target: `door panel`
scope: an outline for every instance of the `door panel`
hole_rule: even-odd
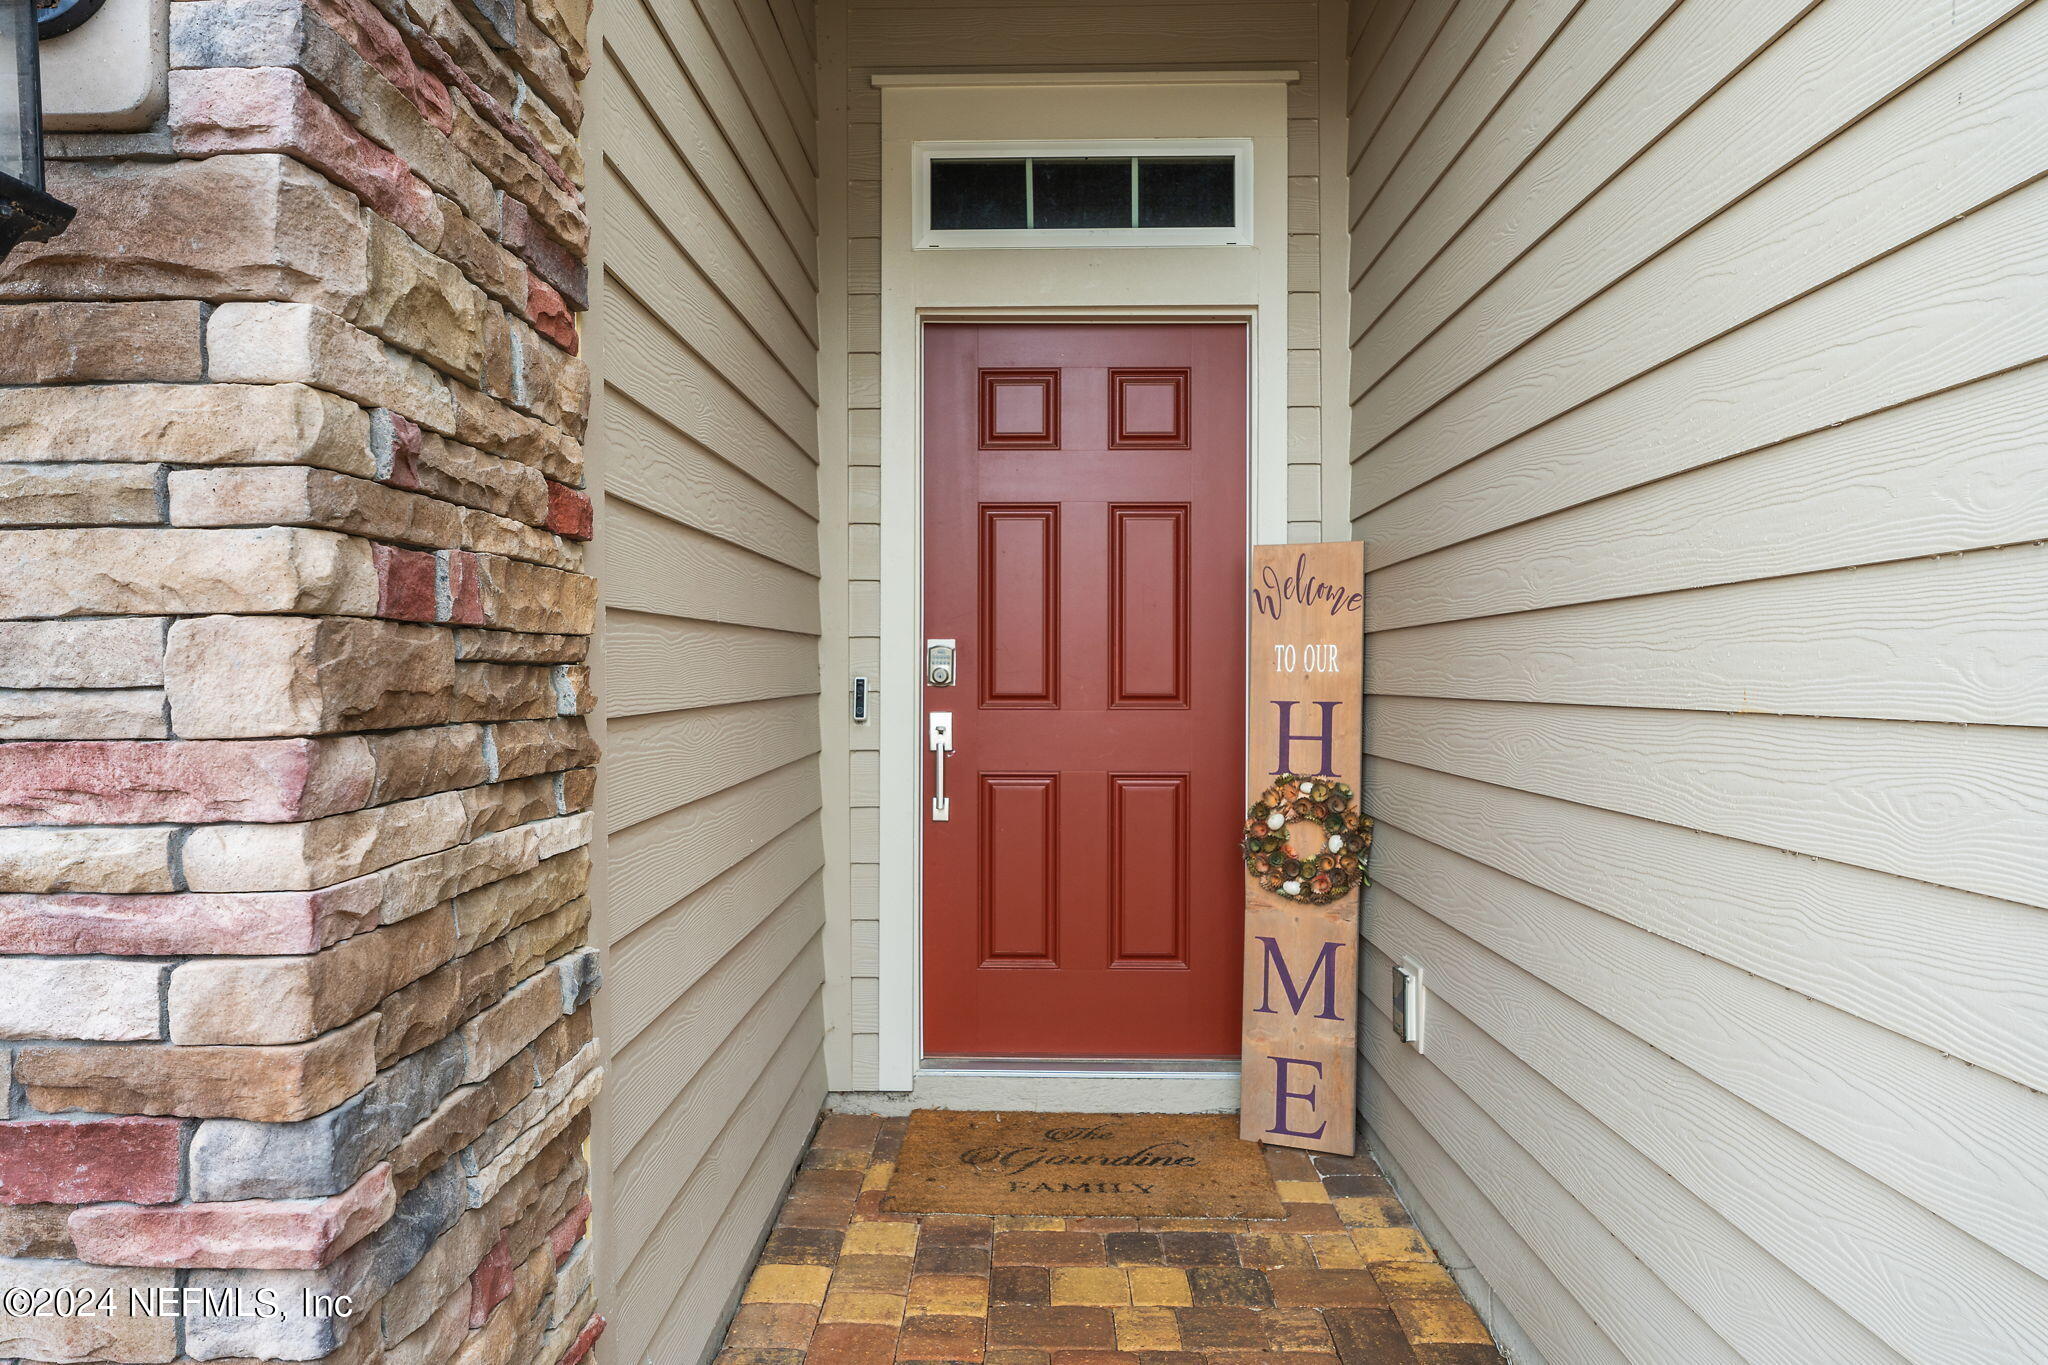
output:
[[[1236,849],[1242,789],[1247,332],[1237,324],[1111,324],[936,324],[926,328],[926,636],[960,641],[954,686],[924,688],[926,710],[952,712],[954,752],[947,757],[950,819],[937,822],[923,802],[925,1045],[928,1055],[1235,1056],[1243,907]]]
[[[1187,968],[1187,815],[1188,777],[1184,774],[1130,775],[1112,774],[1112,878],[1115,896],[1113,965]]]
[[[1184,505],[1121,505],[1110,509],[1111,559],[1110,577],[1112,706],[1186,706],[1187,579],[1186,531],[1189,509]]]
[[[976,572],[980,586],[980,629],[977,634],[980,655],[986,662],[981,702],[984,707],[1055,707],[1060,633],[1059,572],[1059,508],[1055,506],[980,508],[982,528]]]
[[[982,919],[980,965],[1055,966],[1057,962],[1058,774],[979,774],[979,850],[981,871],[980,908]]]

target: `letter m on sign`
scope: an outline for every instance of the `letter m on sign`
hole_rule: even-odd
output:
[[[1277,939],[1266,935],[1257,935],[1257,940],[1262,946],[1262,1000],[1255,1013],[1279,1013],[1272,1007],[1272,989],[1276,975],[1291,1013],[1298,1016],[1320,976],[1323,983],[1323,1005],[1316,1018],[1340,1021],[1343,1017],[1337,1010],[1337,954],[1343,945],[1338,941],[1324,941],[1298,988]]]

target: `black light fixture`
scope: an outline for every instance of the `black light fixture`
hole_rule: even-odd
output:
[[[39,20],[47,16],[60,23],[69,18],[72,28],[90,14],[93,5],[74,18],[53,11],[74,9],[63,0],[0,0],[0,258],[4,258],[18,242],[47,240],[68,225],[75,210],[45,192],[42,147],[42,117],[38,63]]]

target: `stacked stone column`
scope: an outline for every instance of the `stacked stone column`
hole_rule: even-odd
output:
[[[574,315],[587,299],[578,81],[588,67],[583,0],[174,0],[168,113],[151,132],[55,137],[51,190],[79,207],[72,229],[0,266],[0,1363],[322,1360],[353,1365],[577,1365],[598,1339],[583,1142],[601,1076],[589,1005],[599,966],[586,940],[592,764],[586,651],[594,613],[581,442],[590,392]]]

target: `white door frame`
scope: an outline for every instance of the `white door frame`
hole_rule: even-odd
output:
[[[1146,73],[874,78],[883,95],[883,222],[881,300],[880,644],[883,676],[879,712],[879,1087],[902,1092],[944,1081],[950,1097],[967,1078],[955,1074],[920,1085],[922,985],[920,929],[923,813],[923,327],[931,319],[1243,321],[1249,329],[1249,539],[1255,543],[1286,539],[1287,87],[1293,72]],[[1253,144],[1253,234],[1248,246],[1022,250],[916,250],[910,178],[916,142],[938,139],[1002,138],[1249,137]],[[1091,1079],[1064,1067],[1059,1073],[977,1072],[981,1102],[1043,1108],[1091,1087]],[[1217,1094],[1235,1100],[1235,1077],[1188,1073],[1187,1107],[1208,1107]],[[1173,1084],[1148,1086],[1156,1107],[1175,1107]]]

